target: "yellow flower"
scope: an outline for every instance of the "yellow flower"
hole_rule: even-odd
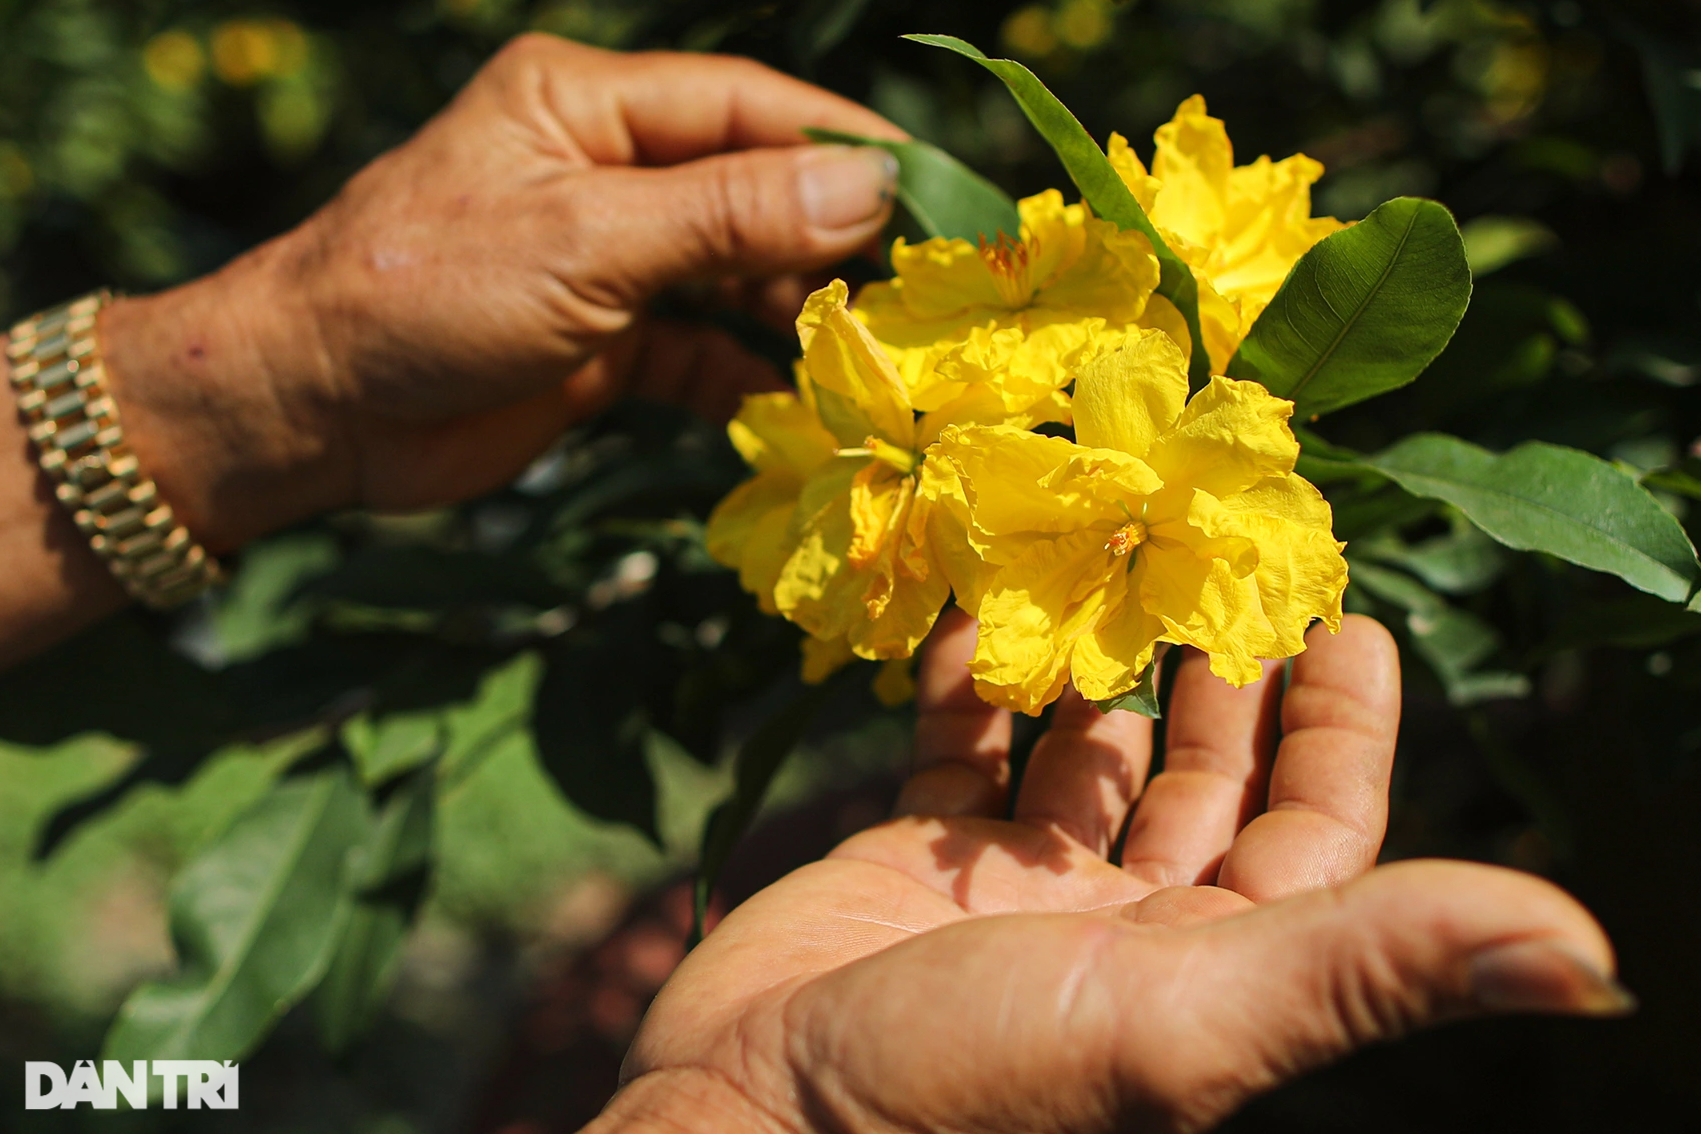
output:
[[[1265,155],[1248,165],[1236,167],[1224,122],[1207,114],[1204,97],[1195,95],[1180,104],[1172,120],[1155,132],[1156,149],[1150,173],[1120,134],[1111,134],[1107,156],[1170,247],[1190,266],[1198,283],[1200,324],[1214,373],[1223,372],[1248,330],[1276,293],[1294,263],[1319,240],[1344,226],[1332,217],[1311,217],[1310,187],[1323,174],[1322,164],[1300,153],[1274,163]],[[1187,346],[1179,314],[1159,296],[1143,322],[1171,333]]]
[[[965,397],[984,400],[1007,415],[1027,413],[1031,422],[1067,419],[1067,400],[1060,392],[1081,364],[1119,340],[1114,335],[1137,323],[1159,278],[1158,265],[1147,238],[1093,218],[1083,205],[1065,205],[1061,193],[1050,190],[1018,202],[1021,226],[1018,240],[1004,234],[993,244],[938,237],[913,246],[899,239],[891,251],[895,279],[866,285],[857,298],[856,313],[893,357],[918,411],[935,411]]]
[[[934,550],[939,542],[955,545],[954,561],[968,559],[962,533],[941,537],[945,525],[964,515],[958,500],[948,509],[933,508],[938,492],[954,487],[954,478],[929,475],[923,455],[945,425],[1008,420],[1001,408],[970,397],[920,417],[892,360],[847,307],[847,285],[838,280],[810,296],[797,323],[804,356],[797,369],[799,392],[750,396],[728,433],[757,474],[724,499],[708,520],[707,545],[714,558],[739,570],[741,583],[757,595],[764,609],[782,614],[812,635],[806,650],[806,676],[818,681],[853,655],[872,659],[907,658],[931,627],[950,590],[949,574]]]
[[[979,598],[980,638],[970,669],[984,699],[1032,714],[1056,698],[1069,679],[1092,701],[1118,697],[1134,688],[1160,641],[1192,645],[1208,653],[1212,672],[1239,686],[1261,676],[1260,658],[1286,658],[1304,650],[1303,632],[1315,617],[1338,629],[1347,567],[1331,531],[1331,508],[1312,484],[1292,473],[1299,449],[1287,423],[1293,405],[1255,384],[1217,377],[1189,402],[1185,360],[1169,335],[1147,330],[1087,366],[1077,378],[1074,414],[1078,444],[1005,426],[945,429],[935,453],[955,468],[966,496],[969,543],[995,572]]]

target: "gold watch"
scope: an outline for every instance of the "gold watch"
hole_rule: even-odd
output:
[[[136,456],[126,446],[117,408],[109,395],[96,332],[97,315],[112,299],[104,290],[25,319],[12,327],[6,353],[18,409],[43,470],[54,484],[56,494],[94,550],[132,597],[155,609],[167,609],[188,601],[219,580],[219,566],[176,519],[169,505],[160,500],[153,480],[142,476]]]

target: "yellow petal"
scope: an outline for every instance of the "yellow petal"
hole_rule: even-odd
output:
[[[1110,136],[1107,152],[1108,160],[1142,208],[1150,214],[1161,183],[1151,175],[1121,134],[1113,132]]]
[[[805,364],[819,400],[822,419],[832,429],[834,424],[827,411],[826,394],[836,394],[866,415],[872,433],[906,449],[913,443],[914,417],[909,398],[895,365],[865,326],[850,313],[846,305],[848,290],[843,281],[838,280],[809,296],[797,324]],[[862,438],[851,439],[834,429],[840,443],[859,444]]]
[[[972,517],[970,538],[981,555],[997,565],[1009,561],[1035,535],[1067,532],[1096,525],[1110,530],[1126,521],[1125,503],[1159,487],[1157,479],[1142,462],[1112,450],[1084,448],[1061,438],[1048,437],[1010,426],[946,429],[935,452],[955,466]]]
[[[914,700],[916,689],[913,673],[914,662],[912,658],[895,658],[883,662],[872,684],[872,690],[881,704],[889,708],[895,708]]]
[[[1133,690],[1153,658],[1156,643],[1165,631],[1162,621],[1146,612],[1137,599],[1145,568],[1138,555],[1127,577],[1128,596],[1115,610],[1110,610],[1095,631],[1083,635],[1076,641],[1071,664],[1072,682],[1087,700],[1101,701],[1121,696]]]
[[[1108,610],[1124,600],[1127,575],[1125,562],[1105,549],[1103,532],[1081,531],[1034,542],[1023,554],[996,574],[979,607],[979,636],[970,669],[982,698],[1032,715],[1057,698],[1068,678],[1072,653],[1079,638],[1095,630]]]
[[[1194,510],[1194,523],[1209,536],[1249,539],[1257,549],[1255,576],[1260,607],[1273,639],[1259,645],[1260,657],[1288,657],[1304,651],[1304,634],[1313,619],[1322,619],[1332,631],[1340,629],[1342,597],[1347,580],[1347,565],[1332,534],[1329,505],[1314,487],[1298,476],[1268,478],[1250,490],[1219,501],[1202,495]]]
[[[777,609],[816,638],[840,638],[867,616],[861,597],[864,586],[847,560],[854,532],[849,496],[855,475],[870,461],[866,458],[838,457],[824,465],[805,483],[795,514],[796,544],[775,584],[774,596]]]
[[[1159,330],[1170,336],[1186,359],[1191,360],[1191,336],[1184,318],[1176,307],[1167,298],[1154,293],[1149,299],[1147,305],[1138,322],[1138,327]]]
[[[1120,349],[1100,355],[1079,371],[1072,405],[1077,438],[1082,445],[1116,450],[1144,459],[1158,437],[1175,425],[1184,410],[1188,386],[1186,360],[1172,339],[1160,331],[1144,331],[1130,337]]]
[[[1121,327],[1134,323],[1141,315],[1159,280],[1159,265],[1149,238],[1136,230],[1120,230],[1112,223],[1091,217],[1085,221],[1081,251],[1072,261],[1062,266],[1035,297],[1035,306],[1075,312],[1091,312],[1104,318],[1110,326]]]
[[[856,658],[844,637],[825,639],[806,637],[801,644],[802,663],[801,672],[802,680],[808,684],[819,684]]]
[[[998,290],[979,249],[974,244],[962,239],[934,238],[917,245],[910,245],[899,237],[891,251],[891,259],[903,305],[909,318],[917,320],[934,320],[957,316],[980,308],[995,309],[1003,306]]]
[[[928,507],[917,510],[927,526],[921,536],[931,552],[932,562],[938,566],[963,609],[973,614],[978,610],[979,602],[997,567],[986,562],[970,544],[967,530],[969,521],[968,504],[954,464],[932,450],[922,467],[916,497]]]
[[[741,586],[758,598],[759,605],[767,614],[779,613],[772,593],[783,567],[795,548],[795,538],[789,529],[801,485],[791,478],[777,474],[761,474],[734,488],[711,513],[704,533],[708,552],[720,563],[738,569]]]
[[[1219,497],[1249,488],[1267,476],[1291,473],[1300,449],[1287,423],[1294,403],[1275,397],[1256,382],[1237,381],[1219,376],[1190,400],[1173,427],[1160,435],[1145,458],[1167,485],[1185,485],[1203,489]]]
[[[1081,204],[1067,205],[1059,191],[1052,189],[1017,201],[1017,206],[1021,221],[1022,252],[1019,279],[1012,281],[1013,287],[1005,291],[1006,295],[1027,293],[1022,306],[1040,290],[1051,286],[1055,278],[1081,256],[1086,238],[1087,212]]]
[[[1232,150],[1223,121],[1208,116],[1204,97],[1195,94],[1180,105],[1172,119],[1155,132],[1156,148],[1151,172],[1163,185],[1149,216],[1160,229],[1172,231],[1187,241],[1202,245],[1213,245],[1225,224],[1229,176],[1234,164]]]
[[[1243,304],[1243,314],[1249,324],[1276,293],[1295,261],[1320,239],[1344,226],[1332,217],[1311,217],[1310,187],[1323,173],[1322,165],[1301,153],[1275,163],[1266,156],[1232,171],[1229,179],[1227,215],[1212,283],[1222,293],[1233,296]]]
[[[812,409],[791,391],[746,395],[737,416],[728,426],[729,439],[748,463],[759,472],[788,471],[800,479],[833,454],[836,440],[820,423]]]
[[[1260,649],[1273,643],[1273,636],[1259,604],[1255,573],[1239,576],[1225,559],[1197,555],[1185,545],[1154,539],[1138,548],[1144,568],[1138,595],[1143,610],[1163,621],[1165,639],[1199,648],[1209,655],[1211,672],[1240,687],[1261,677]]]
[[[849,495],[849,505],[852,522],[852,536],[846,551],[848,561],[853,568],[864,568],[877,559],[889,535],[898,511],[907,504],[912,481],[881,461],[870,461],[853,478]]]

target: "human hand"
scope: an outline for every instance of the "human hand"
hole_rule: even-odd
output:
[[[525,36],[507,47],[415,138],[369,165],[307,223],[198,284],[110,308],[101,323],[115,393],[133,447],[189,529],[215,552],[317,511],[358,504],[390,510],[450,503],[506,483],[571,423],[593,414],[623,389],[683,404],[710,418],[729,418],[744,392],[777,387],[779,375],[717,330],[647,320],[644,308],[659,291],[687,283],[735,293],[778,321],[794,317],[806,289],[794,273],[821,268],[867,247],[889,215],[897,167],[882,150],[803,145],[802,128],[814,125],[886,138],[904,135],[867,109],[744,59],[700,55],[608,53],[547,36]]]
[[[1007,823],[1009,717],[975,698],[967,675],[974,625],[959,614],[943,619],[919,673],[916,771],[900,795],[898,819],[859,835],[735,909],[685,962],[655,1002],[626,1061],[627,1085],[592,1129],[923,1131],[1201,1130],[1216,1124],[1250,1097],[1358,1047],[1445,1019],[1490,1012],[1623,1013],[1631,1002],[1612,978],[1612,948],[1587,912],[1550,884],[1506,870],[1462,863],[1413,862],[1372,869],[1382,839],[1399,708],[1398,652],[1379,623],[1349,615],[1338,637],[1314,629],[1284,695],[1278,671],[1237,692],[1189,656],[1176,678],[1164,770],[1147,783],[1151,722],[1129,713],[1101,714],[1069,690],[1032,755]],[[1137,798],[1120,865],[1106,858]]]

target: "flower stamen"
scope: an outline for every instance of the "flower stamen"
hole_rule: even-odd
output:
[[[1148,534],[1146,525],[1137,519],[1122,526],[1111,534],[1105,546],[1115,557],[1122,557],[1131,553],[1137,546],[1146,541]]]
[[[1012,238],[1000,231],[995,242],[989,244],[983,235],[979,240],[980,253],[993,279],[1001,300],[1012,309],[1025,308],[1030,304],[1037,290],[1031,276],[1032,263],[1038,250],[1032,237],[1026,241]]]

